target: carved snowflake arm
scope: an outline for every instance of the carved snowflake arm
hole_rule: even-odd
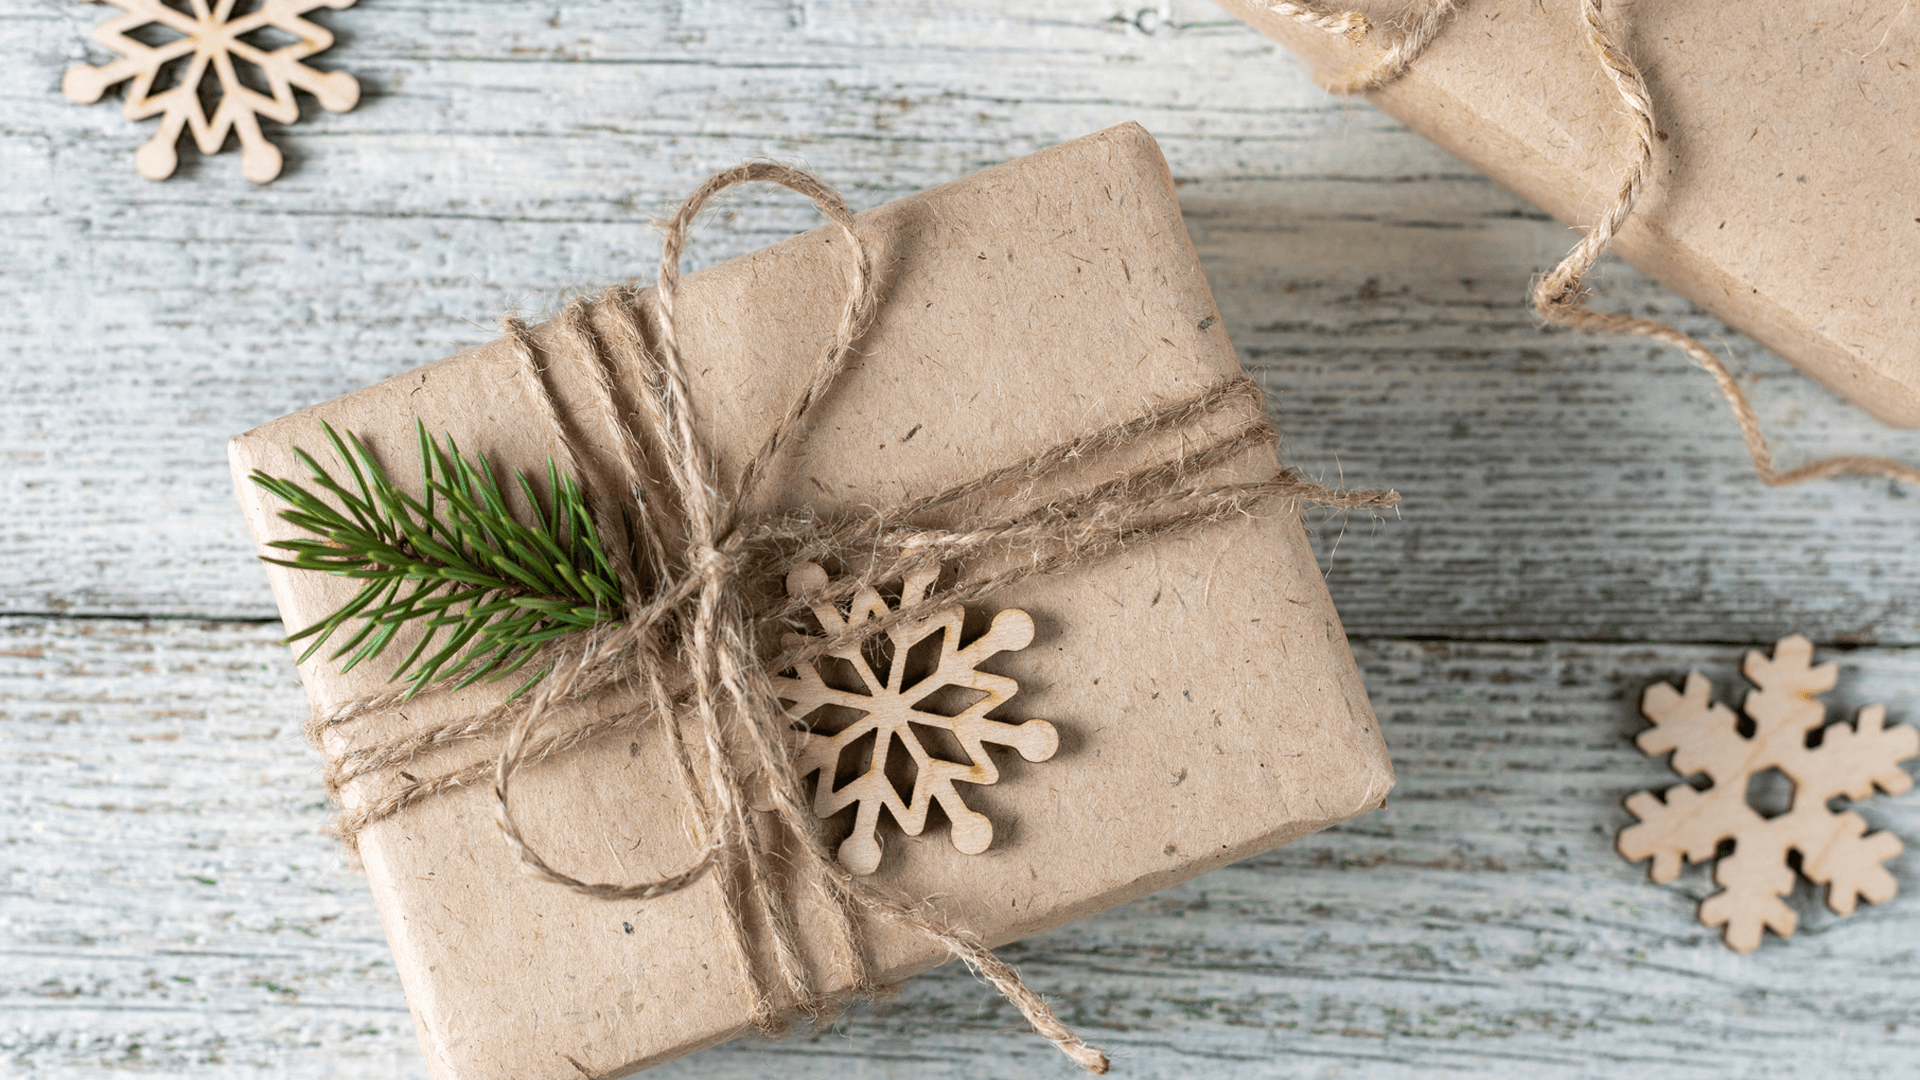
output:
[[[930,692],[952,686],[979,692],[982,696],[953,717],[921,712],[917,722],[949,731],[960,745],[966,764],[929,759],[921,766],[929,770],[916,793],[914,809],[923,816],[930,804],[937,801],[950,820],[953,845],[964,854],[977,854],[991,846],[994,826],[988,817],[969,808],[954,785],[957,781],[988,786],[999,781],[999,771],[984,744],[1010,745],[1029,761],[1047,760],[1058,748],[1058,734],[1051,724],[1041,720],[1012,723],[988,719],[987,714],[999,708],[1019,691],[1017,680],[978,670],[978,665],[1000,652],[1023,649],[1033,640],[1033,620],[1024,611],[1008,610],[997,613],[987,633],[963,648],[956,647],[964,612],[956,608],[945,614],[941,655],[934,672],[919,684]]]
[[[979,665],[1000,652],[1022,650],[1031,643],[1035,628],[1030,616],[1014,608],[997,614],[987,632],[964,648],[955,650],[951,660],[943,664],[941,675],[948,683],[982,692],[985,696],[951,719],[952,728],[969,755],[993,769],[982,744],[988,742],[1013,748],[1026,760],[1036,762],[1047,760],[1058,750],[1058,731],[1045,720],[1029,720],[1018,723],[994,720],[986,716],[1010,700],[1019,690],[1017,680],[979,670]],[[993,783],[998,773],[993,771],[990,779],[975,782]]]
[[[128,119],[142,119],[158,111],[160,107],[142,108],[154,77],[165,64],[195,50],[195,44],[191,36],[194,22],[185,15],[157,3],[152,9],[141,9],[98,24],[92,34],[96,43],[122,56],[104,65],[81,65],[71,68],[63,75],[62,90],[69,99],[80,104],[92,104],[99,100],[107,88],[132,78],[138,80],[125,97],[124,114]],[[184,36],[157,46],[150,46],[130,36],[130,32],[157,21]]]
[[[819,622],[825,636],[831,637],[846,629],[849,621],[834,603],[818,598],[829,582],[829,576],[822,566],[808,561],[795,566],[787,574],[786,585],[789,595],[808,599],[808,607]],[[791,636],[794,642],[804,641],[803,637]],[[856,602],[856,619],[860,605]]]
[[[997,771],[983,755],[972,765],[943,761],[923,754],[921,765],[924,772],[915,790],[909,818],[902,820],[903,832],[917,836],[924,828],[927,813],[933,803],[938,803],[949,820],[951,843],[963,854],[979,854],[991,846],[995,830],[991,819],[968,806],[954,785],[958,781],[974,783],[991,783],[997,780]],[[985,762],[984,778],[980,762]]]
[[[1882,864],[1904,849],[1899,839],[1887,831],[1867,835],[1868,823],[1852,810],[1836,814],[1825,811],[1825,801],[1837,795],[1860,801],[1871,797],[1875,786],[1894,795],[1910,789],[1914,781],[1898,763],[1920,753],[1920,732],[1909,726],[1885,727],[1885,706],[1872,705],[1862,709],[1854,725],[1838,724],[1825,730],[1819,747],[1804,750],[1794,769],[1796,780],[1806,793],[1797,796],[1792,816],[1795,828],[1794,845],[1802,854],[1802,871],[1811,881],[1828,885],[1827,904],[1836,914],[1851,914],[1859,898],[1878,903],[1890,899],[1897,890],[1897,882]]]
[[[1643,694],[1641,712],[1654,726],[1636,736],[1636,745],[1651,757],[1673,750],[1672,768],[1681,775],[1711,774],[1715,764],[1743,757],[1745,741],[1738,732],[1738,716],[1726,706],[1711,701],[1712,683],[1698,672],[1689,673],[1682,693],[1663,681],[1650,686]]]
[[[793,677],[777,676],[772,679],[777,697],[792,703],[787,714],[798,725],[825,704],[861,712],[859,719],[832,735],[802,728],[795,763],[796,775],[802,779],[817,772],[811,808],[818,817],[829,817],[852,805],[857,807],[854,829],[837,851],[843,864],[864,874],[877,867],[881,853],[877,837],[880,809],[889,808],[897,820],[904,820],[909,810],[886,775],[887,758],[895,738],[890,730],[880,727],[871,711],[872,696],[827,686],[812,663],[798,666]],[[874,743],[867,769],[843,786],[835,788],[841,760],[848,746],[871,734]],[[788,635],[787,645],[797,644],[797,635]]]
[[[841,862],[856,873],[870,873],[878,867],[883,855],[878,833],[880,809],[886,807],[909,835],[917,835],[921,828],[906,829],[904,824],[909,818],[909,808],[886,773],[888,759],[899,739],[891,731],[877,730],[869,768],[830,798],[825,797],[833,782],[830,773],[823,769],[820,790],[824,798],[816,803],[816,812],[826,817],[850,804],[856,806],[856,819],[851,832],[836,852]]]
[[[1711,859],[1720,840],[1765,821],[1745,802],[1744,793],[1722,785],[1703,793],[1684,783],[1667,789],[1662,800],[1649,792],[1639,792],[1628,798],[1624,806],[1640,821],[1622,830],[1615,841],[1618,852],[1632,863],[1652,857],[1651,878],[1658,883],[1670,882],[1679,874],[1682,859],[1698,863]]]
[[[1783,937],[1791,936],[1797,926],[1797,914],[1780,899],[1791,891],[1795,872],[1785,864],[1785,839],[1762,827],[1748,829],[1739,839],[1734,853],[1715,864],[1714,879],[1723,889],[1700,904],[1700,920],[1709,927],[1724,926],[1723,939],[1734,951],[1747,952],[1757,948],[1767,927]]]
[[[839,749],[874,729],[871,714],[873,699],[870,694],[827,686],[816,665],[809,663],[797,666],[793,676],[777,675],[770,678],[776,698],[790,703],[787,715],[802,738],[796,759],[797,775],[802,778],[817,770],[822,772],[816,798],[816,812],[826,815],[836,812],[853,800],[850,796],[827,808],[834,800],[833,789]],[[810,719],[824,705],[850,710],[862,715],[839,732],[830,734],[812,730],[807,725]],[[807,640],[799,635],[788,634],[783,637],[783,647],[791,647]]]
[[[1777,641],[1771,658],[1759,650],[1749,651],[1743,663],[1743,672],[1759,689],[1748,694],[1742,707],[1758,728],[1756,739],[1765,740],[1776,731],[1804,733],[1822,725],[1826,718],[1825,708],[1814,696],[1832,690],[1837,681],[1838,665],[1831,662],[1817,666],[1811,664],[1813,645],[1805,636],[1796,634]]]
[[[1860,815],[1851,811],[1829,815],[1822,808],[1805,814],[1795,813],[1793,846],[1802,853],[1801,872],[1812,882],[1828,885],[1827,904],[1836,914],[1851,914],[1859,898],[1878,904],[1894,897],[1898,884],[1882,864],[1904,850],[1900,839],[1885,831],[1867,834],[1868,824]]]
[[[1913,778],[1898,764],[1920,754],[1920,732],[1908,724],[1885,728],[1885,706],[1875,704],[1861,709],[1854,725],[1836,724],[1824,731],[1821,745],[1811,755],[1822,777],[1832,777],[1822,798],[1840,794],[1857,801],[1869,798],[1876,786],[1889,794],[1901,794],[1913,787]]]
[[[351,6],[356,0],[265,0],[262,9],[253,16],[262,25],[276,25],[300,38],[298,42],[262,56],[279,60],[273,64],[241,54],[258,65],[268,74],[275,98],[291,100],[290,87],[298,87],[313,95],[322,108],[335,113],[351,110],[359,100],[358,81],[344,71],[323,72],[299,61],[329,49],[335,41],[332,32],[301,16],[321,6],[337,10]],[[238,46],[252,48],[239,41]]]

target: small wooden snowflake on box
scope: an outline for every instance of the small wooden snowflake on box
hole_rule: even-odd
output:
[[[1677,877],[1682,861],[1705,862],[1730,840],[1734,849],[1715,863],[1714,880],[1722,889],[1701,903],[1698,917],[1707,926],[1724,926],[1724,942],[1741,953],[1757,948],[1767,927],[1786,938],[1796,931],[1797,915],[1782,899],[1793,887],[1795,875],[1789,856],[1798,853],[1800,874],[1827,887],[1827,904],[1838,915],[1851,915],[1859,898],[1878,903],[1893,898],[1897,882],[1882,864],[1903,850],[1900,840],[1888,832],[1868,833],[1866,820],[1850,810],[1836,812],[1827,805],[1833,799],[1865,800],[1878,788],[1892,795],[1909,790],[1913,780],[1898,764],[1920,752],[1920,732],[1909,726],[1885,727],[1883,705],[1863,707],[1854,725],[1828,724],[1825,706],[1815,697],[1836,685],[1837,664],[1811,665],[1812,643],[1798,634],[1778,641],[1771,659],[1756,649],[1746,655],[1743,672],[1759,689],[1748,694],[1741,708],[1746,719],[1711,699],[1711,683],[1696,671],[1688,676],[1683,693],[1663,682],[1647,688],[1641,713],[1655,725],[1637,736],[1637,745],[1650,756],[1673,751],[1672,769],[1683,776],[1705,775],[1712,783],[1704,791],[1687,784],[1631,796],[1625,806],[1639,821],[1618,834],[1616,849],[1631,862],[1652,858],[1652,880],[1665,883]],[[1793,783],[1791,802],[1787,811],[1768,818],[1749,804],[1749,781],[1774,769]]]
[[[243,176],[256,183],[267,183],[280,175],[283,154],[261,132],[259,117],[290,125],[300,116],[295,87],[313,95],[327,112],[344,112],[354,107],[360,95],[357,80],[343,72],[320,72],[302,61],[332,46],[332,34],[302,17],[316,8],[346,9],[356,0],[191,0],[190,14],[161,0],[107,0],[125,13],[95,27],[93,39],[122,58],[101,66],[84,65],[68,69],[61,84],[68,98],[84,105],[98,101],[109,87],[130,80],[123,112],[132,121],[160,115],[160,130],[134,154],[139,174],[157,180],[171,176],[178,164],[177,143],[184,127],[204,155],[218,152],[230,131],[239,135]],[[210,72],[218,85],[217,103],[209,117],[200,91]],[[257,91],[239,76],[242,63],[257,69],[270,94]],[[269,49],[247,39],[277,32],[295,40]],[[171,85],[155,93],[153,85],[170,64],[182,68]],[[149,44],[132,35],[143,30],[150,36],[178,35],[159,44]]]
[[[818,772],[812,809],[823,820],[855,805],[855,824],[837,851],[841,863],[856,873],[871,874],[881,862],[880,813],[883,807],[908,836],[922,833],[930,810],[937,802],[950,822],[952,844],[962,853],[977,854],[991,846],[993,821],[967,806],[955,783],[994,785],[1001,775],[984,744],[1009,746],[1033,763],[1051,758],[1060,743],[1054,726],[1041,719],[1007,722],[987,717],[1020,690],[1015,679],[977,669],[996,653],[1023,649],[1033,640],[1034,621],[1018,608],[999,611],[984,634],[962,645],[964,608],[953,604],[924,619],[904,622],[774,680],[778,697],[787,703],[800,740],[795,772],[802,778]],[[894,610],[876,589],[861,588],[844,614],[837,604],[822,601],[809,605],[828,636],[885,616]],[[806,562],[788,574],[788,592],[796,597],[818,596],[830,579],[822,567]],[[935,569],[907,576],[900,604],[924,601],[938,574]],[[806,642],[805,635],[787,634],[783,643],[789,647]],[[910,791],[903,796],[895,777]]]

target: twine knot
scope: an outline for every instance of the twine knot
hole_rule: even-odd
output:
[[[739,560],[718,546],[704,544],[697,547],[690,561],[694,573],[703,580],[707,588],[722,588],[739,571],[741,564]]]

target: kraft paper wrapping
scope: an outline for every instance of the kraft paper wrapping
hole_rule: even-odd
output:
[[[1062,749],[1041,764],[999,750],[1000,784],[961,787],[970,806],[994,819],[995,842],[984,855],[959,855],[942,823],[911,839],[883,822],[886,855],[877,879],[907,896],[938,896],[939,911],[994,945],[1033,934],[1292,840],[1380,805],[1394,779],[1380,733],[1297,514],[1211,526],[1182,538],[1139,544],[1111,561],[1008,588],[975,615],[1019,606],[1039,625],[1033,645],[984,665],[1021,682],[1007,712],[1055,724]],[[768,490],[772,504],[849,510],[941,488],[1088,430],[1193,394],[1239,368],[1188,239],[1165,164],[1146,130],[1127,124],[863,213],[856,222],[883,286],[880,319]],[[359,844],[433,1075],[464,1080],[617,1076],[747,1032],[747,1000],[711,880],[646,904],[591,900],[523,876],[494,828],[491,791],[476,786],[429,802],[368,828]],[[820,229],[687,278],[677,308],[697,406],[724,476],[734,474],[799,386],[837,317],[845,286],[836,230]],[[497,341],[269,424],[232,441],[233,472],[302,476],[288,447],[323,448],[319,419],[365,437],[398,481],[417,483],[412,418],[509,468],[540,469],[557,444],[528,403],[508,349]],[[522,772],[514,804],[530,839],[559,867],[591,880],[635,881],[672,873],[692,859],[688,812],[658,731],[643,731]],[[287,626],[307,626],[350,595],[351,582],[268,566]],[[944,960],[935,944],[879,925],[870,936],[875,968],[891,982]],[[415,700],[388,722],[388,731],[476,712],[504,693],[497,683]],[[316,657],[301,672],[316,707],[383,688],[380,664],[344,676]],[[268,497],[241,481],[238,493],[259,542],[292,536]],[[545,376],[566,416],[588,415],[581,374],[554,363]],[[571,434],[594,483],[612,483],[604,439],[577,424]],[[817,971],[829,968],[825,919],[801,905]],[[485,741],[420,765],[427,770],[499,751]],[[1083,479],[1102,480],[1133,461],[1109,460],[1082,469]],[[1140,449],[1133,462],[1172,452],[1166,443]],[[620,389],[631,402],[641,383],[623,371]],[[1261,462],[1246,460],[1237,479],[1259,476]]]
[[[1713,0],[1608,5],[1626,48],[1647,78],[1659,132],[1652,181],[1612,247],[1621,256],[1889,424],[1920,427],[1920,262],[1912,255],[1920,233],[1920,20],[1899,0],[1813,0],[1790,4],[1731,4]],[[1613,202],[1633,139],[1624,108],[1589,47],[1574,0],[1472,0],[1400,79],[1367,95],[1371,101],[1421,135],[1564,222],[1585,227]],[[1264,0],[1217,0],[1225,9],[1301,55],[1320,78],[1356,68],[1397,38],[1389,24],[1361,47],[1269,11]],[[1379,17],[1411,9],[1405,2],[1367,0],[1343,5]]]

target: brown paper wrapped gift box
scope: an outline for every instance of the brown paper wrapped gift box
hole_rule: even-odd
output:
[[[1004,754],[999,785],[964,788],[969,804],[995,821],[994,846],[977,857],[956,853],[942,825],[909,839],[892,830],[878,880],[904,895],[937,897],[938,911],[993,945],[1030,935],[1302,836],[1380,805],[1393,780],[1383,741],[1297,515],[1238,521],[1128,548],[1118,559],[1009,587],[990,606],[1026,609],[1039,625],[1033,645],[987,665],[1021,683],[1011,709],[1059,728],[1061,751],[1041,764]],[[879,320],[770,489],[774,503],[846,510],[937,489],[1097,427],[1195,393],[1239,368],[1186,235],[1165,162],[1145,130],[1127,124],[860,214],[856,225],[883,283]],[[712,880],[646,904],[591,900],[523,876],[494,829],[491,792],[477,786],[437,798],[370,827],[359,845],[434,1076],[466,1079],[616,1076],[749,1031],[741,977],[726,945]],[[723,472],[738,466],[794,392],[835,321],[845,284],[834,231],[821,229],[688,278],[676,308],[696,401]],[[508,348],[495,342],[267,425],[233,440],[233,470],[300,476],[290,445],[322,446],[317,420],[360,433],[403,482],[411,471],[413,417],[508,468],[542,468],[557,439],[528,402]],[[685,804],[658,732],[643,730],[526,771],[515,790],[528,837],[567,870],[597,880],[634,881],[675,871],[691,858]],[[342,579],[268,567],[287,626],[306,627],[349,595]],[[938,944],[880,925],[870,939],[875,968],[893,981],[945,959]],[[417,699],[383,722],[392,730],[478,711],[504,691],[487,685]],[[318,658],[301,668],[312,702],[321,707],[383,688],[384,669],[339,672]],[[261,543],[293,535],[263,492],[241,482],[240,499]],[[585,401],[580,374],[552,364],[545,376],[566,416]],[[573,431],[592,483],[612,483],[592,432]],[[494,756],[496,743],[450,750],[447,760]],[[1103,460],[1082,471],[1102,479],[1124,462]],[[1176,442],[1135,449],[1140,458],[1164,456]],[[820,932],[821,914],[802,905],[802,921]]]
[[[1668,0],[1605,8],[1649,85],[1659,133],[1651,182],[1614,244],[1621,256],[1889,424],[1920,427],[1920,140],[1920,22],[1897,0],[1869,3],[1818,0],[1782,5]],[[1471,0],[1405,74],[1367,97],[1408,127],[1564,222],[1585,227],[1612,203],[1628,160],[1631,130],[1620,100],[1589,47],[1576,2]],[[1340,4],[1373,17],[1378,29],[1360,46],[1268,10],[1268,0],[1217,0],[1227,10],[1302,56],[1322,80],[1362,67],[1397,38],[1392,15],[1425,7],[1387,0]]]

